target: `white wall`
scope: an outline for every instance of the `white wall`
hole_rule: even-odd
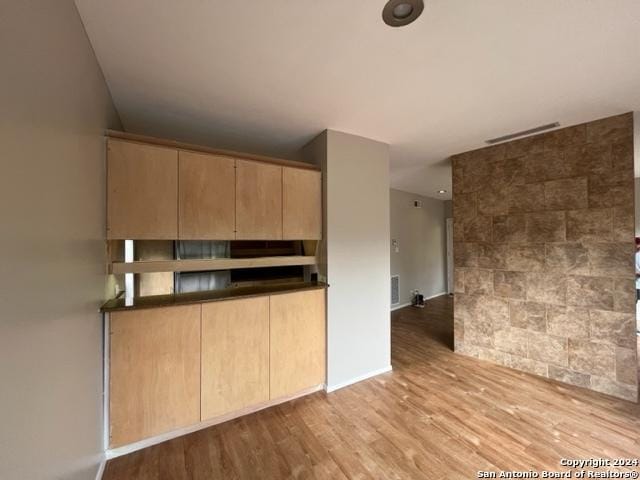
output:
[[[390,312],[389,203],[389,148],[387,144],[344,133],[327,130],[305,149],[323,168],[325,195],[325,251],[326,265],[321,265],[321,273],[326,274],[329,285],[327,296],[328,332],[327,382],[329,391],[390,368]]]
[[[0,295],[0,478],[8,480],[52,479],[83,480],[95,478],[102,451],[102,325],[98,309],[105,295],[104,228],[105,178],[103,129],[120,126],[110,96],[72,0],[1,1],[0,6],[0,56],[2,63],[0,78],[0,136],[2,171],[0,178],[1,257]]]
[[[400,305],[410,303],[412,297],[411,290],[418,289],[426,298],[446,293],[446,202],[398,190],[390,189],[390,213],[391,239],[398,241],[398,252],[391,244],[391,275],[400,275]],[[422,202],[422,208],[413,207],[414,199]]]

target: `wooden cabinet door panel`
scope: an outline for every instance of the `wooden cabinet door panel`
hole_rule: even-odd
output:
[[[325,330],[325,290],[312,290],[306,291],[270,296],[270,398],[274,399],[293,394],[302,390],[325,382],[326,335]]]
[[[178,155],[175,149],[109,139],[107,153],[107,239],[177,239],[178,205]]]
[[[110,447],[116,447],[199,422],[200,418],[200,304],[175,307],[145,309],[121,312],[110,313]]]
[[[236,239],[257,240],[277,240],[282,239],[282,167],[273,165],[244,160],[236,160]]]
[[[179,151],[179,238],[190,240],[230,240],[235,238],[235,162],[233,158],[191,152]]]
[[[322,238],[322,196],[321,173],[317,171],[283,167],[283,239],[298,240],[317,240]]]
[[[204,420],[269,400],[269,297],[250,298],[209,303],[202,306],[202,413],[200,417]]]

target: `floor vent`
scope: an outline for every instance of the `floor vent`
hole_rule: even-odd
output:
[[[399,293],[399,275],[393,275],[395,276],[391,276],[391,305],[395,305],[399,304],[400,300]]]

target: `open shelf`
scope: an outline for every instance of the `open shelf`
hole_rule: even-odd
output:
[[[178,272],[201,271],[256,268],[265,267],[315,265],[317,256],[274,256],[272,257],[240,258],[227,258],[184,260],[155,260],[128,262],[112,262],[109,266],[109,273],[114,274],[168,272]]]

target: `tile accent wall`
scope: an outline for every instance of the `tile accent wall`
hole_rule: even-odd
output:
[[[625,114],[453,156],[453,190],[455,297],[454,308],[456,352],[637,402],[637,373],[635,321],[633,114]]]

